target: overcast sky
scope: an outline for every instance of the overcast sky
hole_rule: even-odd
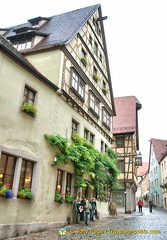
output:
[[[65,0],[57,1],[49,0],[45,1],[33,0],[26,1],[18,0],[13,1],[4,1],[1,3],[0,28],[27,22],[27,20],[38,16],[47,17],[61,13],[96,4],[101,4],[103,16],[108,16],[107,20],[104,21],[104,25],[111,73],[114,97],[129,96],[136,96],[142,105],[142,109],[139,112],[139,124],[140,150],[143,155],[143,161],[148,161],[149,149],[149,140],[152,138],[167,139],[167,111],[166,107],[167,97],[167,86],[166,82],[167,76],[167,0],[90,0],[83,0],[78,1],[74,0],[69,1]]]

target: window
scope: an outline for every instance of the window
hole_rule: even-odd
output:
[[[89,141],[93,146],[94,142],[94,134],[90,132],[90,131],[85,128],[84,131],[84,139],[85,137],[87,141]]]
[[[97,75],[97,70],[94,66],[93,71],[93,75]]]
[[[23,102],[27,102],[33,104],[35,100],[35,96],[36,92],[27,86],[25,86],[23,100]]]
[[[101,152],[105,151],[104,150],[104,143],[105,142],[101,141]]]
[[[106,88],[106,83],[107,82],[103,81],[102,86],[102,88]]]
[[[94,52],[98,57],[98,46],[96,42],[94,42]]]
[[[61,192],[62,190],[62,185],[63,175],[63,171],[59,170],[57,170],[57,176],[56,187],[56,191]]]
[[[66,194],[70,193],[71,195],[71,188],[72,178],[72,174],[68,173],[67,172],[66,183],[66,193],[65,191]]]
[[[72,134],[78,132],[78,123],[76,121],[72,120]]]
[[[100,54],[100,60],[102,63],[102,54]]]
[[[110,115],[109,114],[103,106],[103,108],[102,115],[103,113],[102,118],[103,124],[107,125],[107,127],[110,127]]]
[[[87,141],[89,136],[89,131],[86,129],[84,129],[84,137]]]
[[[108,148],[108,147],[105,143],[105,152],[107,152]]]
[[[78,95],[84,99],[85,93],[85,83],[77,73],[73,70],[72,73],[72,88],[76,91]]]
[[[19,186],[24,187],[26,187],[31,188],[32,180],[33,169],[34,163],[30,161],[24,160],[23,158],[22,163],[20,175],[20,179]]]
[[[84,49],[82,49],[81,54],[81,58],[86,58],[86,53]]]
[[[94,142],[94,136],[91,132],[90,134],[90,142],[93,146]]]
[[[100,103],[98,99],[91,93],[90,94],[90,108],[98,115],[99,115],[99,111]]]
[[[89,41],[92,46],[92,38],[90,34],[89,39]]]
[[[124,136],[116,136],[116,147],[119,148],[124,147]]]
[[[12,156],[2,153],[0,163],[0,183],[1,181],[3,185],[8,184],[12,187],[14,175],[15,168],[16,162],[16,157]]]
[[[25,39],[25,40],[14,42],[12,43],[14,47],[18,50],[22,50],[31,48],[32,44],[32,39]]]

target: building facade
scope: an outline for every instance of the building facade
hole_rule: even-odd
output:
[[[142,199],[144,207],[145,206],[149,205],[148,204],[149,196],[149,175],[148,171],[149,163],[147,162],[142,162],[142,166],[137,167],[137,172],[138,184],[138,188],[136,193],[136,197],[137,203],[139,199]]]
[[[119,176],[119,182],[120,186],[119,189],[114,190],[112,194],[112,198],[115,203],[119,206],[125,208],[125,213],[132,213],[136,208],[136,196],[135,196],[137,189],[138,184],[137,181],[137,169],[136,165],[137,155],[139,148],[138,124],[138,112],[141,108],[141,105],[137,98],[133,96],[123,97],[113,99],[115,100],[116,115],[113,119],[113,139],[112,148],[116,151],[118,158],[117,168],[122,172]]]
[[[68,204],[61,204],[54,201],[56,188],[60,188],[63,195],[67,192],[74,194],[74,180],[73,175],[75,170],[72,164],[61,165],[55,168],[50,165],[54,162],[55,148],[48,145],[43,134],[58,134],[70,140],[73,132],[77,132],[93,144],[99,151],[104,152],[111,146],[112,138],[112,119],[115,114],[115,110],[105,37],[102,12],[100,4],[51,17],[38,17],[30,20],[26,23],[11,27],[0,29],[0,46],[1,50],[0,57],[1,68],[0,75],[1,82],[0,105],[1,114],[0,129],[0,182],[13,188],[14,195],[13,199],[0,198],[0,219],[2,238],[19,235],[41,229],[46,229],[57,226],[63,226],[73,221],[73,206]],[[19,187],[30,187],[35,196],[35,202],[17,198]],[[108,215],[108,203],[99,203],[99,215]],[[81,195],[90,198],[95,194],[89,188],[86,192],[81,189]],[[8,224],[8,233],[4,230]]]
[[[160,165],[161,177],[161,181],[160,186],[162,189],[163,204],[163,208],[167,209],[167,164],[166,166],[167,162],[167,153],[166,151],[163,158],[162,156],[162,159],[160,161]]]
[[[163,207],[163,198],[162,189],[160,185],[162,184],[161,170],[160,165],[160,161],[164,155],[166,151],[167,145],[167,140],[157,139],[152,138],[150,141],[150,145],[149,164],[149,176],[150,194],[150,199],[151,197],[154,203],[157,207]]]

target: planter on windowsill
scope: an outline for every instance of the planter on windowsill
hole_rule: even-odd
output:
[[[0,197],[6,198],[10,199],[8,198],[13,198],[14,195],[12,189],[9,188],[9,185],[11,184],[7,184],[1,187],[0,188]]]
[[[27,113],[32,116],[36,116],[37,112],[37,108],[36,105],[26,102],[23,102],[23,103],[20,108],[21,108],[21,110]]]
[[[81,58],[82,63],[85,65],[85,68],[88,64],[87,59],[88,58],[85,57]]]
[[[95,74],[93,74],[93,79],[97,82],[100,80],[98,76]]]
[[[104,88],[102,88],[102,92],[106,95],[108,93],[108,89]]]
[[[18,198],[20,199],[35,200],[35,196],[34,195],[32,191],[31,193],[31,190],[29,188],[25,187],[21,187],[18,192],[17,195]]]

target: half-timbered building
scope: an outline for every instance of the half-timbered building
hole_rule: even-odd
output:
[[[105,152],[107,147],[111,147],[112,137],[112,119],[115,114],[115,110],[107,51],[103,22],[107,18],[102,16],[101,5],[96,5],[49,17],[37,17],[29,20],[25,23],[13,27],[0,28],[0,46],[1,50],[0,57],[1,68],[0,73],[1,84],[0,103],[1,120],[0,125],[0,183],[5,184],[10,184],[15,196],[11,199],[0,198],[0,215],[1,232],[6,235],[1,234],[4,238],[49,228],[49,227],[62,226],[73,220],[73,210],[71,205],[54,203],[55,192],[57,188],[63,193],[69,192],[74,194],[73,181],[74,168],[71,164],[62,165],[52,169],[51,164],[54,160],[55,149],[47,144],[44,138],[44,134],[58,134],[71,140],[71,133],[77,132],[88,140],[101,152]],[[35,201],[26,201],[17,197],[19,186],[24,187],[30,187],[35,196]],[[108,205],[102,204],[99,208],[99,216],[108,214]],[[86,188],[86,192],[81,190],[80,196],[92,197],[92,190]],[[27,110],[28,104],[35,105],[36,109]],[[8,225],[8,231],[4,231],[6,224]]]
[[[116,111],[116,115],[113,119],[113,137],[114,141],[113,142],[112,147],[117,154],[118,158],[117,166],[121,173],[119,177],[120,188],[112,192],[112,200],[119,206],[125,208],[125,213],[132,213],[136,208],[136,198],[135,194],[137,190],[138,183],[137,182],[137,165],[141,165],[141,162],[136,162],[142,159],[137,156],[139,152],[138,153],[139,147],[138,122],[138,110],[142,109],[140,103],[135,96],[128,96],[126,97],[119,97],[114,99]]]

